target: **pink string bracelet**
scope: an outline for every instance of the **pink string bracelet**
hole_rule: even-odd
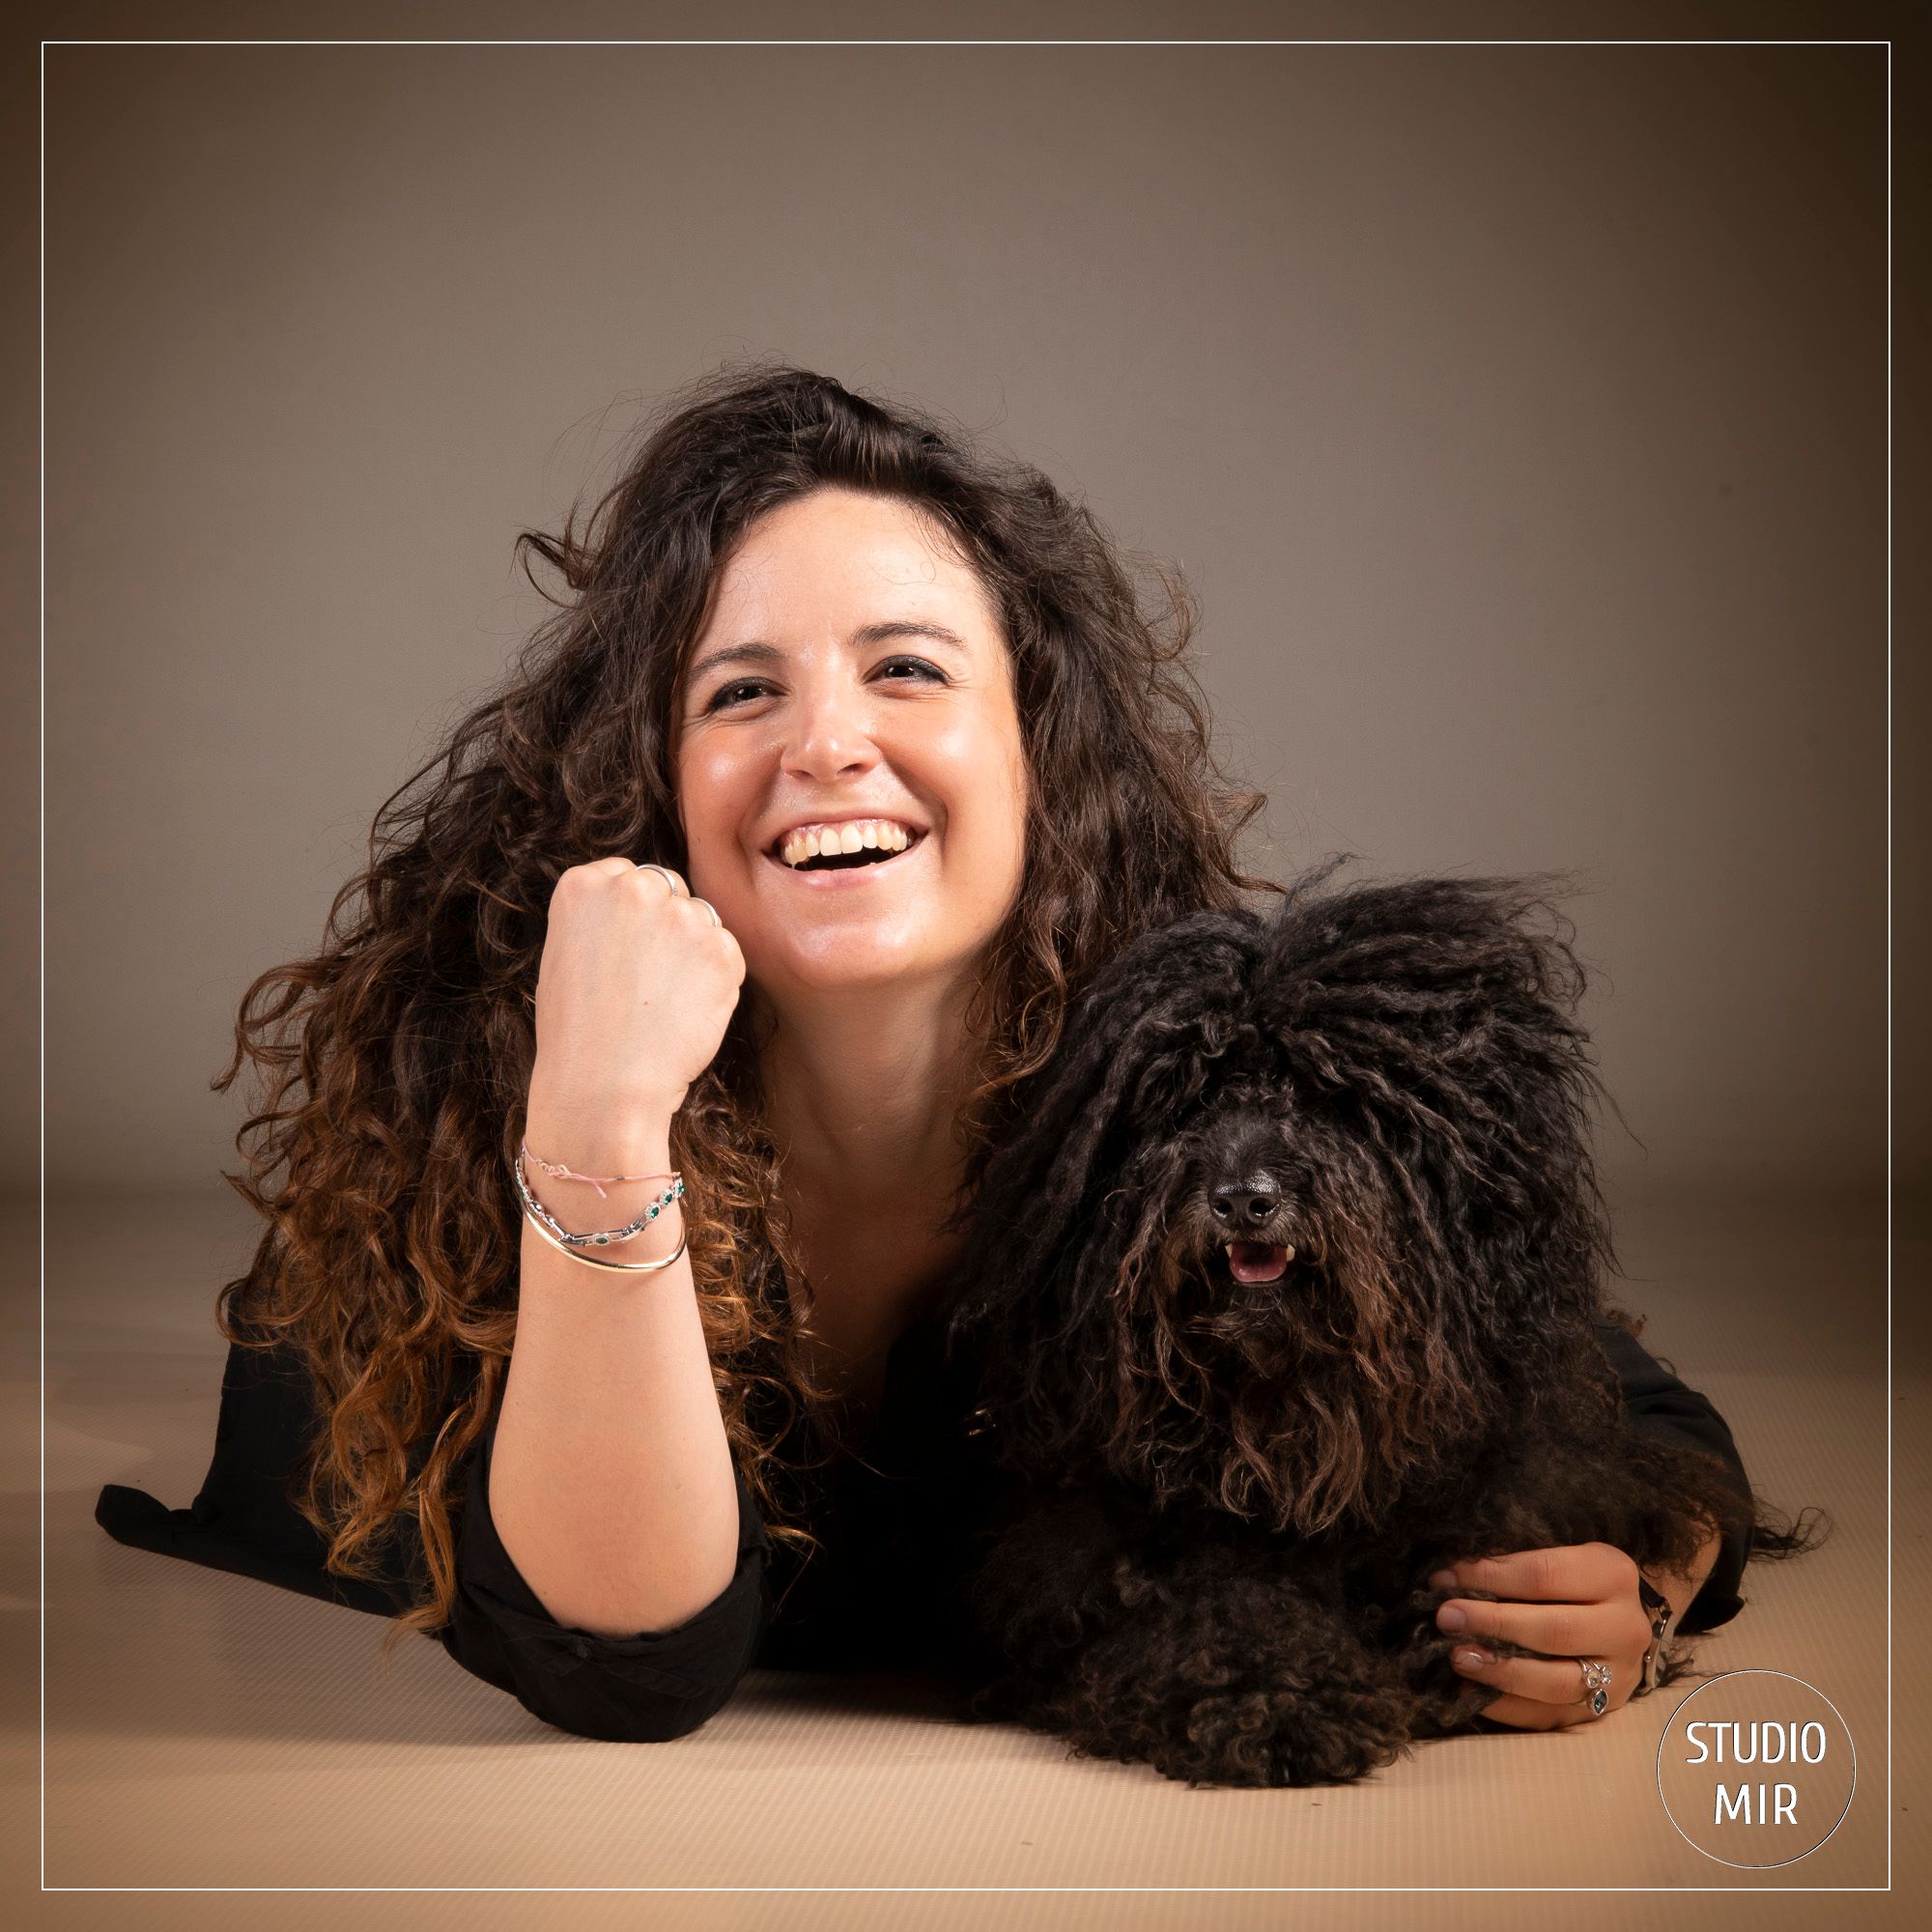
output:
[[[598,1178],[575,1173],[563,1165],[551,1163],[532,1153],[526,1138],[521,1145],[524,1158],[534,1163],[546,1174],[557,1179],[582,1181],[595,1186],[601,1198],[606,1198],[606,1185],[631,1181],[659,1179],[673,1179],[679,1178],[676,1170],[667,1174],[631,1177],[619,1176]]]

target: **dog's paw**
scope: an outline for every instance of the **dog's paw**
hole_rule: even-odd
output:
[[[1315,1686],[1305,1682],[1266,1689],[1253,1687],[1194,1699],[1181,1724],[1160,1729],[1148,1739],[1150,1759],[1170,1776],[1190,1782],[1247,1787],[1284,1787],[1353,1782],[1394,1762],[1405,1753],[1412,1733],[1413,1697],[1386,1682],[1328,1680]]]

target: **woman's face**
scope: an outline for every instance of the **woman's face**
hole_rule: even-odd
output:
[[[693,894],[710,901],[744,952],[749,979],[782,1005],[788,994],[925,980],[944,984],[970,974],[1013,901],[1023,867],[1027,775],[1009,652],[998,617],[979,578],[904,501],[828,486],[769,512],[752,527],[723,572],[711,616],[690,653],[680,692],[674,770]],[[799,868],[805,829],[839,853],[856,838],[870,864]],[[913,842],[888,857],[895,833],[872,845],[864,829],[879,820],[908,830]]]

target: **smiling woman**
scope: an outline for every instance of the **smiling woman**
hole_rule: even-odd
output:
[[[766,514],[726,561],[684,687],[674,764],[693,890],[715,905],[744,947],[754,998],[770,1005],[780,1032],[811,1039],[821,1065],[841,1068],[845,1088],[876,1086],[881,1031],[852,998],[869,983],[893,982],[895,1040],[920,1034],[953,1046],[936,1010],[950,985],[968,980],[1017,898],[1025,862],[1028,777],[1014,669],[1002,617],[975,568],[930,515],[904,500],[831,486]],[[889,864],[865,864],[867,824],[875,853],[883,831]]]
[[[240,1137],[249,1173],[230,1178],[266,1222],[251,1268],[219,1300],[231,1355],[213,1467],[192,1511],[110,1485],[97,1514],[115,1536],[392,1615],[555,1725],[606,1738],[669,1738],[705,1721],[752,1663],[876,1663],[942,1649],[976,1477],[966,1380],[933,1348],[963,1208],[1054,1051],[1067,1005],[1124,942],[1179,915],[1282,891],[1237,868],[1235,838],[1265,802],[1220,774],[1185,655],[1192,611],[1167,572],[1148,598],[1097,521],[1036,470],[980,453],[930,416],[783,364],[720,374],[670,402],[583,526],[522,539],[562,582],[514,674],[377,813],[370,868],[340,894],[320,953],[265,972],[244,995],[225,1088],[249,1059],[267,1090]],[[1709,1406],[1669,1378],[1644,1382],[1662,1427],[1730,1442]],[[1728,1614],[1729,1553],[1703,1604]]]
[[[322,952],[263,973],[244,997],[226,1088],[248,1059],[265,1083],[234,1181],[266,1222],[252,1267],[220,1297],[230,1357],[213,1466],[192,1511],[110,1485],[98,1515],[116,1536],[391,1613],[558,1725],[607,1736],[671,1736],[716,1710],[750,1661],[881,1660],[930,1633],[934,1566],[951,1562],[948,1490],[971,1426],[928,1344],[953,1239],[948,1222],[1054,1044],[1065,1003],[1124,937],[1195,907],[1279,890],[1236,867],[1234,839],[1265,802],[1219,774],[1185,655],[1192,611],[1159,565],[1149,596],[1093,516],[1035,469],[983,453],[935,417],[781,363],[722,372],[668,401],[585,523],[521,541],[561,582],[512,676],[377,813],[370,869],[343,890]],[[651,1272],[611,1273],[570,1240],[640,1221],[674,1169],[685,1191],[638,1232],[598,1251]],[[905,829],[904,852],[866,867],[866,820]]]
[[[857,1412],[877,1406],[890,1344],[932,1291],[949,1248],[938,1231],[962,1179],[958,1119],[980,1047],[967,1037],[964,1006],[1020,894],[1026,864],[1029,781],[1014,667],[1001,612],[964,552],[928,511],[904,499],[827,486],[767,513],[727,558],[685,680],[674,766],[692,889],[716,907],[743,949],[768,1122],[781,1150],[802,1277],[814,1303],[814,1334]],[[740,676],[748,645],[750,639],[760,674]]]

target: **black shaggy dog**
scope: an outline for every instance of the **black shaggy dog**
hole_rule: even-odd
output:
[[[1593,1329],[1613,1255],[1586,1142],[1597,1080],[1574,1010],[1584,978],[1568,944],[1536,931],[1526,915],[1548,902],[1535,880],[1434,879],[1325,889],[1335,859],[1303,877],[1272,916],[1200,912],[1128,946],[1077,1003],[1026,1122],[993,1158],[970,1208],[947,1345],[977,1362],[991,1464],[1018,1479],[968,1575],[964,1614],[980,1657],[971,1712],[1062,1735],[1081,1753],[1143,1762],[1189,1782],[1284,1786],[1358,1778],[1419,1740],[1465,1729],[1496,1692],[1453,1671],[1428,1575],[1450,1560],[1603,1540],[1648,1571],[1687,1566],[1712,1524],[1751,1509],[1714,1461],[1634,1432]]]

